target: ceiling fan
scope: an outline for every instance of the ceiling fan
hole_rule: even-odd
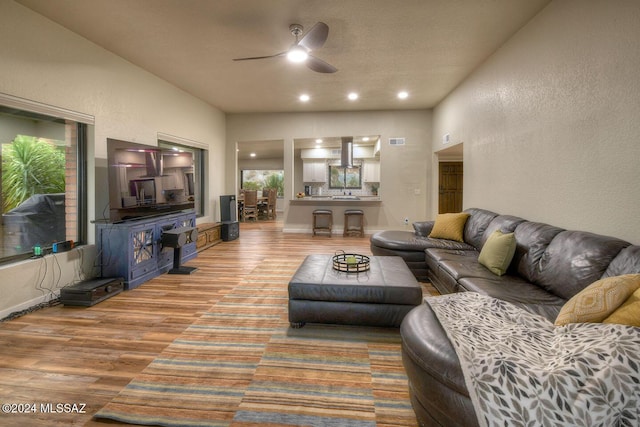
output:
[[[253,57],[237,58],[233,61],[239,61],[263,59],[285,56],[292,62],[305,62],[308,68],[314,71],[322,73],[333,73],[337,71],[337,68],[318,58],[310,54],[311,51],[321,48],[324,44],[328,36],[329,29],[328,25],[322,22],[318,22],[303,36],[299,38],[303,31],[303,26],[299,24],[294,24],[290,25],[289,30],[295,38],[295,43],[286,51],[272,55]]]

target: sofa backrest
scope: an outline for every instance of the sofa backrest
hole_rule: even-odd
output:
[[[619,254],[615,257],[609,265],[603,276],[603,278],[627,274],[640,274],[640,246],[632,245],[621,250]]]
[[[539,268],[540,261],[546,249],[553,239],[564,229],[543,223],[526,221],[519,224],[514,231],[517,245],[515,253],[511,264],[510,271],[522,277],[530,282],[535,283],[535,278]]]
[[[463,235],[464,241],[479,250],[482,246],[485,232],[490,223],[498,214],[487,210],[475,208],[470,208],[463,211],[470,214],[470,216],[466,222]]]
[[[525,221],[525,219],[516,216],[508,215],[498,215],[490,222],[485,231],[482,238],[482,247],[491,234],[498,230],[504,233],[509,233],[514,232],[517,226]]]
[[[550,292],[563,298],[568,299],[589,285],[602,277],[613,260],[629,243],[617,238],[599,235],[592,233],[580,231],[565,231],[557,234],[548,245],[538,263],[538,268],[533,274],[533,282]]]

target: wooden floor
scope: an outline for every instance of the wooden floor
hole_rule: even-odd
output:
[[[115,423],[92,420],[92,415],[106,404],[188,326],[227,292],[234,288],[244,275],[265,260],[269,254],[278,253],[299,264],[307,254],[316,253],[334,254],[336,250],[366,254],[370,254],[368,237],[317,236],[283,233],[281,221],[261,221],[253,223],[241,223],[239,240],[224,242],[202,252],[186,265],[198,267],[198,271],[188,276],[162,275],[133,290],[124,292],[90,308],[65,307],[57,304],[0,324],[0,404],[29,404],[29,406],[11,408],[31,412],[23,415],[0,413],[0,426],[66,426],[75,425],[102,426]],[[59,403],[75,405],[61,408],[63,412],[69,409],[71,413],[42,413],[42,405]]]

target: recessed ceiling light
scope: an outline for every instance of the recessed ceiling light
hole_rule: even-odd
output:
[[[365,142],[369,141],[369,137],[364,137],[361,139]]]
[[[348,99],[353,101],[358,99],[359,95],[357,93],[353,92],[352,92],[348,94]]]
[[[302,94],[301,96],[300,94],[299,100],[302,102],[308,102],[310,100],[310,96],[307,94]]]
[[[401,91],[400,93],[399,91],[397,95],[399,99],[405,99],[409,97],[408,92],[404,91]]]
[[[250,153],[250,157],[256,157],[256,153],[254,152],[252,153]]]
[[[320,144],[324,141],[320,138],[319,138],[314,141],[318,144]]]

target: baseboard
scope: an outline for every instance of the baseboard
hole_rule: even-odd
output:
[[[311,234],[313,229],[306,227],[308,228],[302,227],[283,227],[282,232],[287,233]],[[332,230],[332,235],[342,235],[343,231],[342,227],[334,227]],[[371,229],[365,228],[365,235],[370,235],[383,230]]]
[[[4,319],[14,313],[20,312],[50,301],[59,297],[60,289],[56,289],[51,293],[32,299],[15,306],[11,307],[5,309],[0,311],[0,321]]]

